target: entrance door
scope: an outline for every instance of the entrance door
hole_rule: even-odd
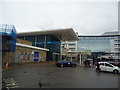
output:
[[[59,53],[53,53],[53,61],[58,61],[60,57]]]

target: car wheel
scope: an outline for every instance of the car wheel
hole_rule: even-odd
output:
[[[63,67],[63,64],[61,64],[61,67]]]
[[[58,64],[57,67],[60,67],[60,64]]]
[[[77,65],[73,64],[72,67],[75,67]]]
[[[118,74],[120,72],[117,70],[113,70],[113,73]]]

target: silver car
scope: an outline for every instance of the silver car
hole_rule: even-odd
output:
[[[96,71],[106,71],[115,73],[119,73],[120,72],[120,68],[119,67],[114,65],[107,62],[98,62],[99,66],[99,69],[97,66],[95,67]]]

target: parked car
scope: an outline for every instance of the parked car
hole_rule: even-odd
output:
[[[76,63],[74,62],[72,62],[68,60],[64,59],[65,60],[60,60],[55,64],[59,67],[65,67],[70,66],[75,67],[76,65]]]
[[[112,64],[108,62],[98,62],[99,66],[99,68],[96,67],[98,66],[95,67],[96,71],[106,71],[115,73],[119,73],[120,72],[120,68],[119,67]]]

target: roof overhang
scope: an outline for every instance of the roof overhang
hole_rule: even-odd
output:
[[[25,45],[27,44],[16,43],[16,45],[22,47],[35,49],[45,51],[49,51],[49,49],[36,47],[35,46]]]
[[[27,32],[17,33],[17,36],[27,36],[40,35],[52,35],[59,39],[59,40],[64,41],[75,41],[80,39],[78,37],[72,28],[67,28],[65,29],[61,29],[49,30],[39,31]]]

